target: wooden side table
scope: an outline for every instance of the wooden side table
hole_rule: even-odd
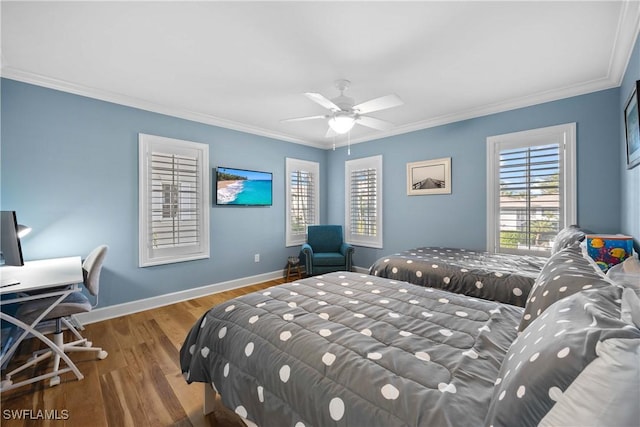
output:
[[[287,267],[286,282],[293,278],[303,278],[303,276],[300,267],[300,261],[298,257],[288,257]]]

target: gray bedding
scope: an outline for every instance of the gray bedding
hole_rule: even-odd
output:
[[[529,293],[537,276],[547,260],[543,257],[493,253],[453,248],[431,247],[423,247],[405,251],[378,259],[369,269],[369,274],[392,279],[405,281],[419,285],[442,289],[452,292],[524,307]]]
[[[202,382],[212,384],[226,406],[263,427],[342,426],[478,426],[483,424],[501,364],[513,340],[522,314],[521,308],[387,279],[354,273],[338,272],[304,279],[240,297],[213,307],[194,325],[181,349],[181,367],[188,382]]]

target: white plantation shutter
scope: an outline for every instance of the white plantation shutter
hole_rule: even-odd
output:
[[[353,170],[350,177],[351,184],[350,187],[351,196],[350,211],[350,226],[351,234],[361,236],[373,236],[377,235],[377,196],[376,189],[377,171],[373,168]]]
[[[558,177],[562,160],[560,144],[556,144],[517,148],[500,150],[499,191],[499,212],[500,238],[497,242],[498,253],[515,249],[538,250],[549,250],[553,236],[558,232],[561,222],[561,195]]]
[[[319,224],[319,163],[288,158],[286,160],[286,172],[287,176],[286,189],[287,196],[286,205],[286,246],[292,246],[301,244],[306,241],[306,237],[307,225]]]
[[[207,200],[209,189],[207,175],[208,167],[208,145],[141,134],[139,138],[140,152],[140,235],[139,240],[140,266],[146,266],[204,258],[209,256],[209,213]]]
[[[151,219],[152,247],[159,248],[198,245],[200,240],[199,225],[199,204],[198,159],[194,157],[186,157],[173,154],[151,152],[151,167],[149,171],[151,182]]]
[[[549,253],[553,239],[559,230],[571,223],[575,223],[574,169],[575,157],[575,125],[563,125],[488,138],[488,192],[489,196],[488,209],[488,245],[494,252],[533,254],[541,255]]]
[[[372,157],[347,161],[345,165],[346,186],[345,190],[346,200],[346,241],[352,244],[378,248],[382,248],[382,155]]]
[[[315,184],[313,174],[308,171],[298,170],[290,173],[291,185],[290,189],[291,193],[291,203],[290,207],[291,223],[291,231],[292,235],[305,235],[307,225],[316,223],[315,218],[316,214],[315,203]]]

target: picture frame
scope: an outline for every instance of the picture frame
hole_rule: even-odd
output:
[[[451,194],[451,157],[443,158],[407,163],[407,196],[420,195]]]
[[[640,80],[637,80],[635,86],[629,99],[625,105],[624,115],[625,121],[626,150],[627,164],[627,169],[631,169],[640,164],[640,111],[639,107],[640,87]]]

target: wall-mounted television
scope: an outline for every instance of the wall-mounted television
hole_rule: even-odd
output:
[[[215,199],[217,205],[248,206],[272,206],[272,173],[242,169],[229,168],[225,167],[218,167],[215,172],[216,182],[216,190]]]

